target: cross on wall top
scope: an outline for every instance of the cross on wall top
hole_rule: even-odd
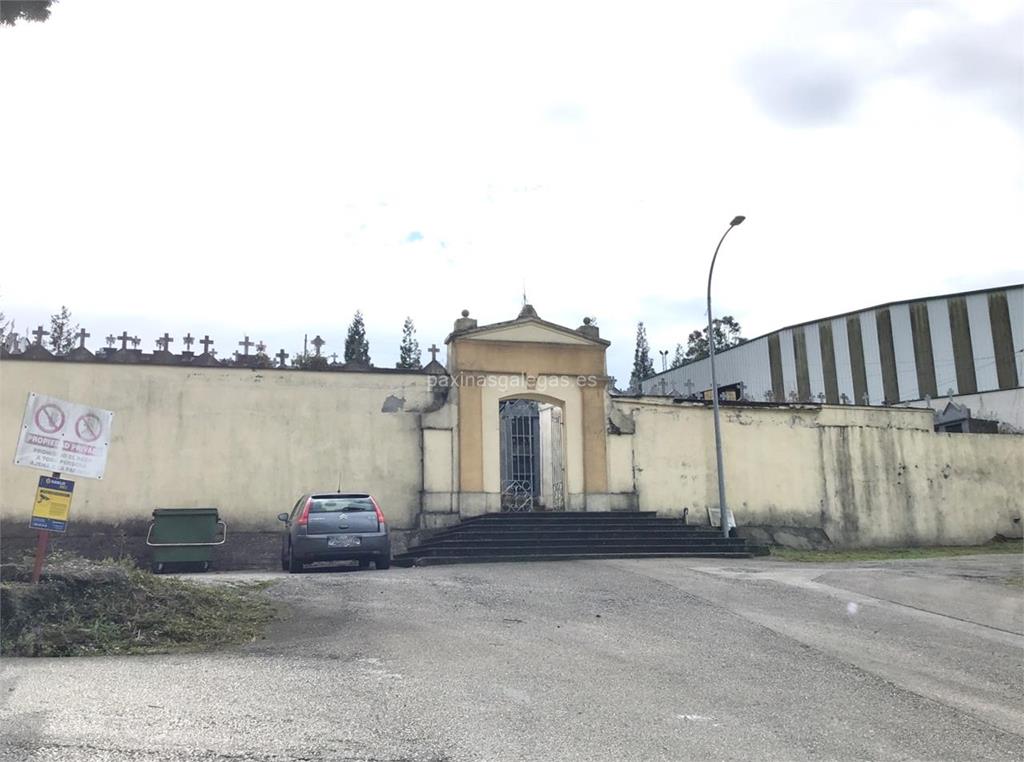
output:
[[[289,354],[285,352],[283,348],[275,355],[279,359],[280,367],[287,367],[285,362],[289,356]]]
[[[39,325],[37,329],[31,332],[36,338],[35,344],[38,346],[42,346],[42,337],[50,334],[50,332],[44,330],[42,325]]]
[[[189,332],[182,340],[185,347],[186,347],[186,351],[191,351],[191,347],[195,340]]]
[[[321,349],[327,342],[318,335],[310,342],[314,345],[317,358],[321,356]]]
[[[89,333],[83,328],[78,332],[77,337],[79,340],[79,349],[85,349],[85,339],[91,337],[91,334]]]
[[[428,349],[431,354],[431,362],[437,362],[437,355],[440,350],[434,342]]]
[[[203,345],[204,350],[204,354],[210,354],[209,347],[215,343],[208,335],[205,335],[203,339],[198,342]]]
[[[121,349],[122,351],[126,351],[127,349],[128,342],[133,340],[127,333],[127,331],[123,331],[121,336],[117,337],[116,336],[116,340],[120,340],[122,344]]]
[[[245,335],[244,340],[239,342],[238,341],[238,345],[243,347],[243,356],[248,356],[250,347],[253,346],[253,342],[250,341],[248,335]]]
[[[174,340],[166,331],[163,337],[157,339],[156,341],[157,347],[161,350],[165,352],[169,351],[169,344],[174,342]]]

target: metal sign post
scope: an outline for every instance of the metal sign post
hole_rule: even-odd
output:
[[[52,472],[50,476],[40,476],[30,524],[38,533],[35,557],[31,580],[34,585],[40,579],[51,532],[64,533],[67,528],[74,482],[61,478],[62,473],[102,480],[105,471],[113,418],[111,411],[30,392],[14,457],[15,465]]]
[[[50,532],[65,532],[67,527],[74,485],[72,481],[60,478],[60,472],[53,472],[52,477],[40,476],[32,513],[30,526],[36,529],[38,534],[31,583],[36,585],[40,579],[48,545]]]

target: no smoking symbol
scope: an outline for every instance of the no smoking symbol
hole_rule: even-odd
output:
[[[99,418],[93,414],[85,414],[78,418],[75,425],[75,430],[78,437],[85,442],[92,442],[97,440],[102,433],[102,424]]]
[[[47,404],[40,407],[37,411],[34,417],[35,422],[38,428],[45,433],[51,434],[60,431],[63,427],[65,423],[65,416],[63,411],[57,406],[53,404]]]

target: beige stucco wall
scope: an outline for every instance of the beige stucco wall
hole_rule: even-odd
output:
[[[33,391],[112,410],[115,416],[105,479],[77,479],[71,519],[110,522],[149,518],[155,507],[215,506],[235,529],[274,529],[278,512],[288,510],[303,491],[342,488],[375,493],[393,528],[414,528],[419,505],[422,476],[419,411],[434,400],[425,376],[408,374],[310,372],[229,368],[197,368],[10,360],[0,363],[0,517],[26,521],[40,471],[13,466],[14,449],[27,396]],[[398,398],[404,411],[382,413],[387,398]],[[430,473],[437,479],[443,463]]]
[[[930,411],[869,410],[837,407],[722,409],[727,499],[739,525],[793,526],[823,529],[837,546],[984,542],[998,533],[1011,535],[1020,531],[1013,518],[1021,515],[1024,486],[1024,437],[933,434]],[[689,507],[691,520],[706,521],[706,507],[718,507],[712,413],[705,407],[631,400],[612,403],[635,422],[635,434],[610,436],[613,480],[623,481],[625,452],[632,452],[640,508],[674,515]],[[630,439],[630,449],[620,443]]]

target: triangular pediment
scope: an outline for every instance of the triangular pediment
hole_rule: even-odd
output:
[[[606,346],[607,342],[600,339],[592,339],[577,332],[577,331],[538,319],[520,319],[514,321],[483,326],[454,334],[459,338],[476,341],[519,342],[557,344],[588,346]]]

